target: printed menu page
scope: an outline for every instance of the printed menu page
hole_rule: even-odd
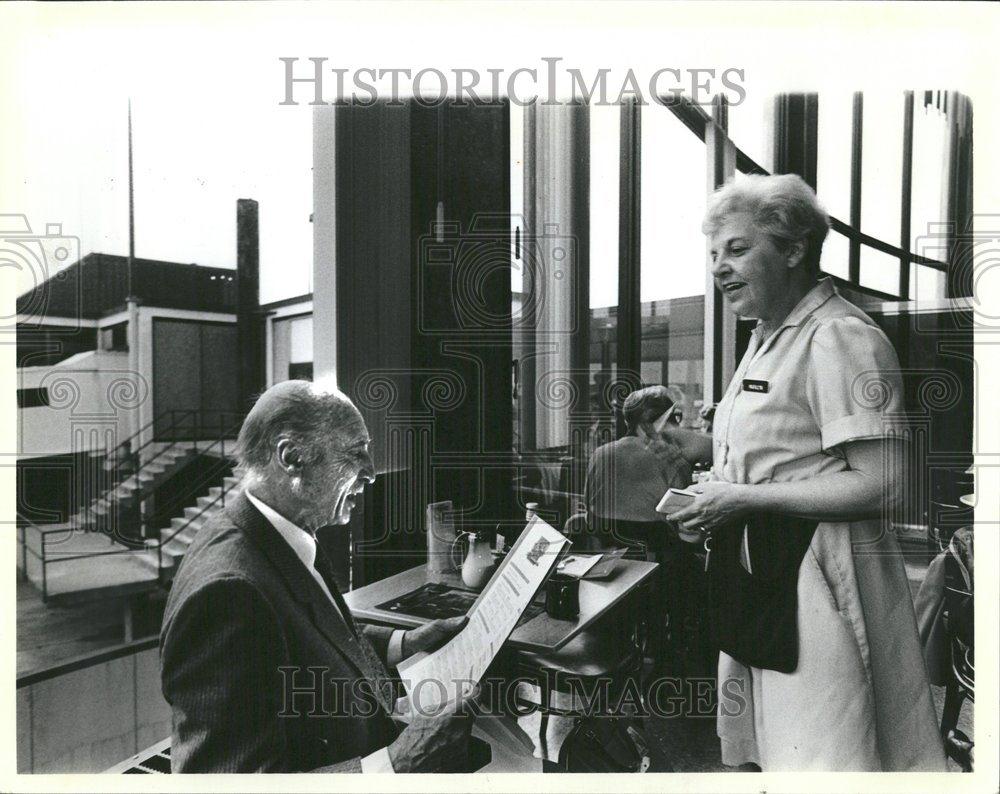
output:
[[[523,613],[570,541],[554,528],[536,516],[529,523],[469,611],[469,621],[465,628],[444,646],[433,653],[415,654],[399,664],[397,669],[409,695],[408,703],[401,708],[403,712],[429,714],[448,708],[470,693],[482,677]]]

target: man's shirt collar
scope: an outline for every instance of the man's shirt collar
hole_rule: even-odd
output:
[[[311,533],[299,527],[253,495],[249,490],[245,490],[246,497],[260,512],[285,540],[310,571],[314,569],[317,552],[316,541]]]

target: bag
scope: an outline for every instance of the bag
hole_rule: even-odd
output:
[[[642,773],[648,771],[650,760],[648,745],[642,734],[628,718],[598,715],[579,720],[563,742],[559,755],[559,764],[566,772],[623,773]]]
[[[813,520],[770,514],[753,515],[746,523],[735,523],[713,531],[708,564],[708,581],[709,623],[718,648],[746,666],[792,673],[798,662],[797,586],[800,567],[818,524]],[[746,569],[741,561],[745,538],[750,570]]]

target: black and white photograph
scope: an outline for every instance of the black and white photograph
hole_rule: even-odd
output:
[[[11,579],[1,594],[6,639],[0,789],[13,791],[246,790],[997,791],[998,769],[997,626],[1000,439],[994,395],[1000,392],[1000,128],[996,6],[987,3],[13,2],[0,7],[0,232],[3,520]]]

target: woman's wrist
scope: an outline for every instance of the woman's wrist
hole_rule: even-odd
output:
[[[739,484],[734,487],[734,491],[738,513],[742,516],[763,509],[761,502],[759,486],[744,484]]]

